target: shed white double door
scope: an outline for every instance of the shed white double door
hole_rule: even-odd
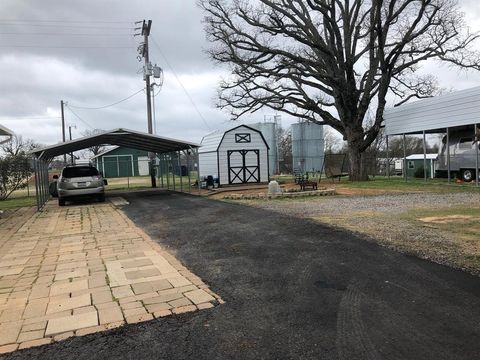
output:
[[[245,183],[260,182],[260,151],[257,149],[251,149],[247,150],[227,150],[228,168],[228,178],[229,184],[236,184]]]

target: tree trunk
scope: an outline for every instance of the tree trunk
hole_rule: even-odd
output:
[[[348,146],[347,154],[349,162],[349,181],[363,181],[368,180],[368,175],[365,170],[365,167],[363,163],[363,154],[357,146],[350,144]]]

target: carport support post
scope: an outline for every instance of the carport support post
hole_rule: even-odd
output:
[[[180,151],[177,151],[177,159],[178,167],[180,174],[180,191],[183,192],[183,179],[182,170],[181,159],[181,155]]]
[[[163,171],[163,167],[162,169],[163,163],[163,159],[164,155],[162,154],[160,154],[159,157],[159,174],[161,186],[161,188],[164,188]]]
[[[404,155],[403,164],[403,173],[405,181],[407,181],[407,172],[406,155],[406,137],[404,133],[403,136],[403,151]]]
[[[37,210],[40,210],[40,200],[39,195],[40,197],[39,188],[39,181],[38,162],[38,158],[36,158],[35,157],[34,162],[35,181],[36,194]]]
[[[191,193],[191,178],[190,169],[191,165],[190,156],[190,150],[186,150],[187,165],[188,183],[189,189],[189,193]]]
[[[152,188],[156,188],[156,180],[155,173],[154,162],[155,154],[153,153],[149,153],[149,165],[151,181],[151,186]]]
[[[447,171],[448,183],[452,182],[451,181],[450,161],[450,142],[449,144],[450,132],[448,126],[446,129],[446,140],[447,158]]]
[[[172,177],[173,187],[173,191],[176,191],[175,174],[175,168],[173,159],[171,159],[172,169]],[[173,152],[171,156],[175,157],[175,152]]]
[[[387,178],[390,179],[390,165],[389,148],[389,137],[390,136],[386,135],[386,170]]]
[[[197,180],[198,192],[200,193],[201,188],[200,173],[199,153],[199,149],[197,148],[195,152],[195,161],[197,165]]]
[[[426,138],[425,129],[423,132],[423,143],[424,161],[424,181],[427,182],[427,167],[426,150]]]
[[[170,187],[170,182],[169,165],[167,154],[166,153],[165,158],[166,172],[166,176],[167,188],[169,191]],[[169,157],[171,155],[169,154],[168,154]]]
[[[478,127],[476,123],[474,126],[475,135],[474,133],[474,135],[476,154],[476,169],[475,173],[476,179],[476,185],[478,188],[479,184],[479,149],[480,143],[478,137]]]

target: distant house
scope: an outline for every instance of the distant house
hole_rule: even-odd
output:
[[[199,166],[200,176],[211,176],[218,179],[220,185],[252,183],[268,182],[269,178],[269,147],[261,131],[246,125],[241,125],[224,132],[214,132],[205,136],[202,140],[201,146],[199,150]]]
[[[102,172],[104,177],[111,178],[115,177],[144,176],[149,175],[149,162],[148,153],[145,151],[117,146],[97,155],[90,159],[95,162],[97,169]]]
[[[10,141],[14,134],[13,131],[12,131],[0,124],[0,144],[6,143],[6,142]]]
[[[406,157],[406,165],[405,167],[408,177],[423,177],[424,158],[424,154],[413,154]],[[427,177],[434,178],[435,174],[436,167],[436,163],[438,158],[438,154],[426,154],[427,165],[426,168],[427,173]]]

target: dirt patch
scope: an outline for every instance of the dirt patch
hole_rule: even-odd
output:
[[[477,217],[469,215],[449,215],[445,216],[436,216],[419,218],[418,220],[427,223],[445,224],[450,223],[454,223],[461,222],[459,223],[467,222],[475,220],[480,220],[480,217]]]

